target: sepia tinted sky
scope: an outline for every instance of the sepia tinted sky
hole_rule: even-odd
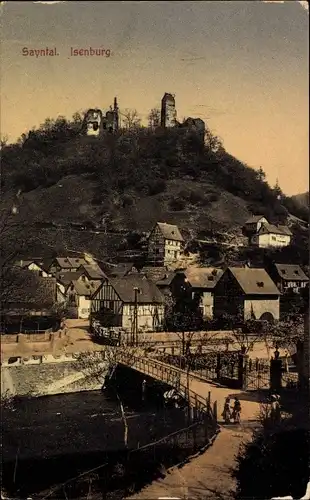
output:
[[[145,122],[149,110],[159,105],[164,92],[175,93],[178,119],[189,116],[203,118],[211,130],[221,137],[228,151],[255,168],[261,165],[266,172],[270,183],[274,184],[277,177],[284,192],[292,194],[308,190],[309,93],[309,14],[298,2],[268,3],[257,1],[205,1],[77,2],[72,1],[52,3],[6,2],[1,7],[2,33],[1,74],[2,81],[1,102],[1,133],[12,141],[33,127],[38,127],[47,117],[56,118],[59,114],[70,118],[74,112],[94,107],[107,109],[117,95],[120,108],[137,108]],[[111,48],[112,57],[70,57],[70,48],[90,48]],[[22,55],[22,48],[39,49],[57,47],[58,57],[26,57]]]

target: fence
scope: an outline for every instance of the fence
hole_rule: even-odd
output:
[[[177,372],[177,387],[187,395],[191,408],[187,407],[188,426],[146,445],[127,451],[126,449],[116,464],[110,461],[82,474],[78,477],[71,480],[50,490],[43,498],[43,500],[48,498],[58,500],[74,498],[89,499],[92,485],[103,494],[102,487],[107,492],[115,487],[118,491],[122,489],[122,498],[133,492],[134,487],[142,488],[144,482],[150,482],[162,466],[166,469],[178,465],[207,449],[212,444],[220,430],[217,420],[217,406],[215,401],[211,408],[211,393],[209,392],[206,399],[187,389],[180,379],[180,369],[168,367],[157,361],[130,356],[130,366],[136,369],[143,369],[143,373],[153,376],[157,376],[161,370],[163,381],[170,382],[169,374]],[[126,355],[119,356],[126,365],[129,361]]]
[[[160,354],[157,359],[174,366],[178,366],[179,368],[184,370],[188,368],[194,373],[203,379],[210,381],[216,381],[235,388],[242,387],[243,383],[241,369],[240,371],[241,362],[239,353],[235,351],[217,353],[212,351],[199,355],[192,353],[187,356],[181,356],[166,354]]]

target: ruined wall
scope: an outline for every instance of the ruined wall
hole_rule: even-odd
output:
[[[102,113],[100,109],[89,109],[85,115],[84,122],[84,128],[87,136],[99,136],[101,132],[102,124]]]
[[[175,127],[176,125],[176,118],[175,99],[173,95],[171,94],[165,93],[164,97],[162,98],[161,107],[161,126],[166,128]]]

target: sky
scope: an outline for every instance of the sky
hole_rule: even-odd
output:
[[[309,190],[309,11],[296,0],[280,2],[214,0],[190,2],[186,1],[2,2],[1,9],[2,38],[1,53],[1,134],[13,142],[24,133],[44,122],[46,118],[56,118],[60,115],[70,118],[75,112],[97,107],[106,111],[117,96],[120,109],[130,108],[137,109],[146,125],[148,112],[154,107],[159,107],[164,92],[175,93],[177,116],[179,120],[189,116],[202,118],[213,133],[221,138],[227,151],[254,168],[263,167],[271,186],[278,180],[283,191],[290,195]],[[71,56],[71,47],[75,49],[102,48],[111,50],[111,56]],[[23,48],[40,50],[46,48],[55,49],[59,56],[33,57],[23,55]]]

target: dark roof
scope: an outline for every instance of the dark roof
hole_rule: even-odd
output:
[[[259,222],[262,218],[265,218],[267,220],[264,215],[255,215],[251,216],[248,220],[246,220],[245,224],[251,224]]]
[[[125,262],[125,263],[114,264],[106,263],[101,266],[102,267],[105,274],[110,277],[122,277],[127,275],[128,273],[133,272],[137,272],[136,269],[132,263]]]
[[[94,294],[99,287],[101,283],[97,281],[96,283],[79,281],[72,281],[69,285],[66,291],[67,293],[72,285],[78,295],[81,296],[85,296],[89,297]]]
[[[97,280],[102,279],[106,277],[105,273],[101,270],[99,266],[91,265],[87,265],[83,264],[78,270],[79,271],[80,270],[84,273],[91,279]]]
[[[77,258],[69,257],[57,257],[55,260],[59,266],[63,269],[78,268],[82,265],[86,264],[87,266],[87,263],[84,258],[75,257]]]
[[[270,277],[264,269],[254,268],[244,267],[246,268],[229,267],[228,271],[232,273],[232,274],[238,282],[240,286],[245,294],[262,295],[281,295],[280,292]]]
[[[146,266],[141,269],[141,273],[147,275],[145,276],[156,284],[159,280],[163,279],[168,272],[168,268],[166,266],[158,267],[150,267]]]
[[[83,272],[80,267],[80,269],[79,270],[70,272],[71,271],[62,271],[58,273],[55,274],[55,277],[57,281],[66,286],[67,285],[71,283],[72,281],[76,281],[83,273]]]
[[[173,272],[175,271],[170,271],[172,272],[167,272],[163,278],[157,281],[156,285],[160,287],[163,286],[170,286],[173,280],[176,276],[177,273]]]
[[[35,309],[39,310],[52,307],[54,305],[56,298],[56,278],[43,278],[39,276],[31,271],[20,271],[20,274],[16,283],[14,283],[14,294],[9,298],[8,302],[20,309],[20,308],[31,309]]]
[[[275,264],[275,266],[280,277],[286,280],[295,281],[309,281],[309,279],[299,265],[285,264]]]
[[[121,278],[109,279],[110,283],[122,301],[128,303],[134,303],[135,296],[134,289],[136,286],[140,291],[142,293],[138,293],[137,299],[139,304],[150,304],[154,303],[161,304],[164,302],[164,297],[154,283],[148,279],[143,275],[137,274],[131,274]]]
[[[180,241],[184,241],[179,229],[176,225],[169,224],[160,222],[157,222],[157,226],[158,226],[164,238],[169,240]]]
[[[270,234],[287,235],[292,236],[292,234],[288,227],[286,226],[278,226],[271,224],[267,223],[269,224],[264,223],[261,227],[258,232],[258,234],[264,234],[268,233]]]
[[[199,288],[212,289],[223,274],[223,270],[211,267],[199,267],[191,266],[185,270],[185,275],[190,285],[194,288]]]

